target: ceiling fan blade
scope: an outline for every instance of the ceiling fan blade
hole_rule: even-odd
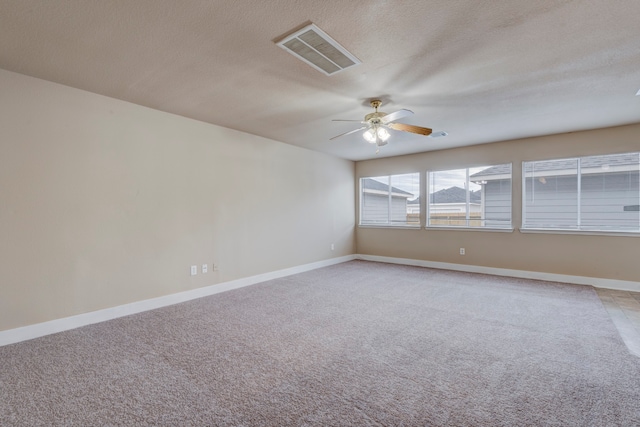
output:
[[[382,123],[387,124],[391,122],[393,122],[401,118],[409,116],[414,114],[413,111],[405,109],[401,109],[392,113],[390,113],[386,115],[381,118]]]
[[[413,133],[427,136],[432,133],[432,129],[423,127],[406,124],[398,123],[391,123],[387,126],[391,128],[391,129]]]
[[[367,126],[363,126],[363,127],[346,132],[330,138],[330,140],[333,140],[339,138],[339,137],[348,135],[363,130],[367,128]]]

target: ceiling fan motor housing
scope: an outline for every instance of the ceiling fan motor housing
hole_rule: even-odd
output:
[[[368,114],[365,117],[365,121],[370,123],[373,124],[380,124],[381,122],[382,117],[386,116],[388,114],[383,112],[377,112],[376,110],[376,112]]]
[[[375,99],[370,101],[370,105],[375,109],[375,112],[365,115],[365,121],[373,125],[380,125],[382,117],[388,114],[383,112],[378,112],[378,109],[381,105],[383,101]]]

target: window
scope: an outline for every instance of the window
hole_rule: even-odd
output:
[[[629,153],[554,160],[523,162],[523,229],[554,229],[588,231],[640,232],[640,184],[640,153]]]
[[[395,226],[420,226],[420,202],[419,198],[420,188],[420,173],[374,177],[360,178],[360,225]]]
[[[428,193],[429,197],[427,221],[429,227],[439,227],[505,228],[510,229],[512,225],[511,214],[511,186],[512,168],[510,163],[498,165],[432,172],[428,172]]]

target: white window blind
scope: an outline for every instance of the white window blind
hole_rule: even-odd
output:
[[[420,220],[420,177],[419,173],[372,177],[360,178],[360,225],[399,226],[420,226]]]
[[[511,192],[512,170],[511,163],[498,165],[428,172],[428,204],[427,227],[466,227],[489,228],[511,228],[512,224],[511,208],[512,202]]]
[[[523,162],[523,229],[532,229],[629,232],[640,232],[640,153],[621,154],[527,162]]]

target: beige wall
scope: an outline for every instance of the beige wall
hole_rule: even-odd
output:
[[[637,151],[640,151],[640,124],[620,127],[495,143],[428,153],[356,162],[356,178],[371,176],[448,169],[506,163],[513,163],[513,219],[516,230],[511,233],[453,230],[407,230],[358,228],[356,232],[357,252],[363,254],[511,269],[622,280],[640,281],[640,237],[633,237],[520,233],[517,229],[520,225],[521,203],[521,161]],[[466,248],[466,256],[459,255],[459,247]]]
[[[0,70],[0,331],[187,290],[226,281],[354,253],[354,210],[353,197],[354,163],[273,141]],[[219,263],[219,271],[190,277],[189,265]]]

